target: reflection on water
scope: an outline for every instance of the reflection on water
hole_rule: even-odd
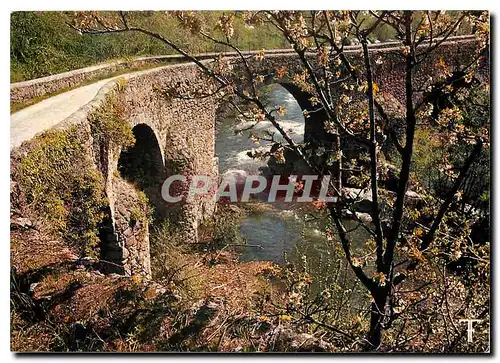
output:
[[[334,241],[328,241],[324,232],[327,222],[327,218],[317,219],[311,218],[296,205],[274,203],[271,208],[267,208],[263,211],[250,211],[241,224],[241,234],[246,239],[249,247],[243,248],[241,260],[245,261],[258,260],[266,260],[281,264],[287,259],[293,261],[305,254],[312,269],[311,274],[316,275],[327,274],[332,269],[331,265],[336,263]],[[248,131],[235,135],[235,131],[250,126],[246,123],[238,124],[234,118],[227,118],[218,125],[218,133],[216,145],[216,152],[219,157],[220,174],[230,170],[243,170],[251,174],[259,173],[259,168],[265,167],[267,162],[250,158],[247,153],[255,149],[265,147],[270,143],[264,142],[256,144],[248,138]],[[266,100],[270,109],[279,105],[284,106],[288,112],[280,118],[280,122],[297,142],[303,141],[304,121],[300,107],[290,93],[280,86],[272,85],[266,94]],[[353,232],[353,239],[361,243],[369,237],[361,228]],[[267,129],[274,131],[270,122],[261,122],[253,129],[258,133]]]

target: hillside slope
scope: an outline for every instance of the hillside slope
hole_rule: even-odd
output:
[[[17,82],[63,72],[115,59],[149,55],[173,54],[172,50],[159,41],[139,33],[115,34],[103,36],[80,35],[66,24],[74,17],[73,12],[12,12],[11,17],[11,82]],[[181,27],[172,12],[142,11],[128,15],[134,18],[134,22],[145,25],[148,29],[165,34],[188,50],[197,53],[227,50],[221,47],[194,36]],[[243,49],[262,49],[287,48],[288,46],[275,30],[266,26],[253,29],[245,28],[241,19],[235,21],[237,44]],[[208,11],[203,13],[208,29],[214,28],[220,12]]]

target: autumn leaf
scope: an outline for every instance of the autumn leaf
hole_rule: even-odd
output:
[[[352,265],[355,267],[362,267],[364,264],[364,260],[360,258],[354,257],[352,259]]]
[[[286,76],[287,74],[287,68],[285,65],[276,69],[276,77],[280,79]]]
[[[263,83],[265,79],[263,75],[259,75],[257,76],[256,76],[254,80],[255,80],[255,83],[259,84]]]
[[[308,100],[310,101],[312,106],[314,106],[318,104],[320,103],[318,102],[320,102],[318,98],[313,96],[314,97],[312,97]]]
[[[257,144],[259,144],[259,141],[258,136],[257,138],[254,134],[250,134],[249,137],[250,140]]]
[[[366,92],[368,89],[368,83],[365,81],[358,87],[358,91],[361,92]]]
[[[255,57],[259,62],[263,61],[264,57],[265,51],[263,48]]]
[[[379,286],[385,286],[386,282],[386,275],[384,273],[380,272],[374,275],[375,278],[378,282]]]
[[[292,320],[292,316],[288,315],[280,315],[279,318],[280,320],[285,321],[290,321]]]
[[[284,156],[284,149],[282,148],[278,150],[274,153],[274,155],[278,163],[283,164],[287,161],[286,160]]]
[[[315,208],[320,209],[324,208],[326,205],[327,204],[323,201],[313,201],[312,204]]]
[[[218,27],[227,38],[230,39],[234,34],[233,20],[233,16],[232,15],[226,16],[227,15],[222,15],[219,19],[218,24],[217,22]]]
[[[286,109],[282,106],[278,106],[276,110],[276,111],[279,115],[284,116],[286,113]]]

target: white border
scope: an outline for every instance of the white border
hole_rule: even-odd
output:
[[[319,1],[275,0],[271,3],[267,0],[253,0],[248,2],[222,1],[183,0],[178,2],[161,2],[153,0],[132,1],[128,0],[89,0],[78,2],[72,2],[60,0],[23,0],[14,2],[1,2],[2,10],[0,20],[0,33],[2,56],[2,71],[1,75],[2,93],[1,103],[3,119],[0,125],[0,145],[3,149],[0,155],[2,171],[0,201],[1,242],[2,246],[0,266],[1,295],[0,302],[0,356],[10,362],[19,357],[10,352],[9,279],[10,269],[9,226],[10,204],[8,192],[10,184],[9,180],[10,160],[9,124],[10,64],[8,56],[10,27],[10,12],[21,10],[78,10],[86,9],[107,10],[183,10],[188,9],[205,10],[244,9],[248,10],[265,9],[346,9],[399,9],[403,8],[415,10],[430,9],[455,9],[465,7],[469,9],[489,9],[493,16],[500,14],[498,1],[480,1],[461,2],[449,0],[435,1],[423,0],[402,4],[400,0],[382,1],[369,1],[351,0],[347,2]],[[219,360],[225,358],[233,360],[258,359],[262,362],[267,362],[277,358],[290,359],[290,355],[260,356],[228,356],[218,355],[214,356],[186,355],[173,357],[161,355],[155,358],[173,360],[195,360],[202,359]],[[62,359],[73,358],[84,360],[104,361],[117,357],[112,355],[74,356],[58,356]],[[121,360],[133,362],[140,359],[151,358],[151,356],[119,356]],[[328,359],[346,358],[355,361],[361,361],[365,356],[328,356]],[[493,277],[494,302],[498,302],[499,282]],[[494,179],[495,183],[493,196],[498,199],[498,190],[499,176],[495,170]],[[495,304],[493,328],[498,328],[499,324],[497,304]],[[443,357],[444,361],[452,361],[456,359],[471,359],[466,355],[460,356]],[[493,140],[499,140],[500,126],[495,122]],[[500,149],[497,144],[492,161],[500,160]],[[499,37],[492,34],[492,47],[498,48]],[[497,210],[492,226],[500,226],[500,217]],[[499,333],[493,335],[492,348],[498,351],[500,345],[495,349]],[[37,358],[43,361],[50,361],[54,356],[38,356],[29,358]],[[498,54],[493,59],[493,69],[498,70]],[[387,355],[371,356],[367,359],[388,359]],[[494,106],[498,106],[498,98],[492,89]],[[425,356],[412,356],[417,362],[426,360]],[[494,85],[498,85],[498,72],[494,72]],[[498,107],[494,107],[493,117],[497,117]],[[326,356],[314,356],[315,360]],[[497,272],[499,267],[495,265],[496,260],[493,264]],[[398,355],[395,359],[407,358]],[[313,358],[309,355],[301,359]]]

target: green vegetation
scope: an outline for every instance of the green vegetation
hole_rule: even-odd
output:
[[[183,237],[176,232],[178,222],[171,219],[162,222],[153,227],[150,237],[151,266],[153,278],[158,281],[175,282],[176,285],[183,286],[191,295],[196,288],[192,288],[197,284],[195,279],[187,284],[188,280],[193,280],[195,270],[189,262],[197,258],[193,253],[200,252],[207,255],[203,258],[211,265],[219,263],[222,255],[231,251],[231,247],[235,245],[241,245],[245,242],[240,233],[240,226],[244,211],[233,209],[226,205],[220,204],[212,219],[205,222],[199,229],[199,235],[200,243],[193,245],[187,244]]]
[[[213,250],[224,249],[233,245],[241,245],[246,243],[246,242],[241,235],[240,228],[241,222],[244,216],[245,211],[235,206],[219,204],[215,213],[212,219],[205,222],[201,229],[202,241],[206,250]]]
[[[109,143],[113,146],[127,147],[131,146],[135,143],[135,139],[131,127],[121,116],[121,112],[117,104],[116,94],[110,93],[107,97],[105,104],[90,116],[92,136],[96,142],[102,145],[105,143]],[[124,87],[124,84],[119,87]]]
[[[81,126],[73,126],[66,130],[50,130],[39,135],[29,142],[22,145],[19,151],[13,155],[12,168],[12,179],[19,183],[20,189],[26,197],[26,201],[31,210],[44,219],[45,223],[51,231],[62,236],[81,256],[98,256],[98,228],[104,217],[104,211],[107,206],[107,201],[104,195],[102,174],[95,168],[89,154],[89,130]],[[135,141],[130,125],[121,118],[115,95],[111,94],[104,105],[90,116],[90,127],[95,142],[102,146],[131,146]]]
[[[59,73],[113,60],[139,56],[173,54],[173,50],[166,46],[162,42],[139,33],[113,34],[103,36],[81,35],[66,24],[74,17],[74,12],[12,12],[11,17],[11,82],[17,82]],[[198,53],[228,50],[221,46],[195,36],[184,30],[172,13],[148,11],[131,13],[134,22],[145,26],[153,31],[168,35],[191,52]],[[235,42],[244,50],[265,48],[267,49],[288,47],[287,43],[269,26],[252,29],[246,28],[241,19],[236,19],[237,38]],[[215,24],[220,13],[211,11],[202,14],[209,24]]]
[[[183,245],[183,239],[175,231],[175,225],[171,225],[167,219],[159,225],[153,227],[150,236],[150,250],[152,274],[154,280],[167,284],[173,284],[181,289],[180,291],[190,296],[200,297],[200,283],[197,269],[193,267],[193,257],[189,252],[189,245]]]
[[[50,229],[64,237],[82,255],[96,255],[99,240],[97,228],[103,217],[103,211],[106,205],[106,200],[102,190],[102,176],[93,166],[87,154],[88,149],[85,140],[89,140],[85,130],[76,126],[66,130],[51,130],[36,137],[22,148],[23,156],[18,155],[17,160],[12,165],[13,179],[19,183],[20,188],[26,196],[27,204],[43,218]]]

